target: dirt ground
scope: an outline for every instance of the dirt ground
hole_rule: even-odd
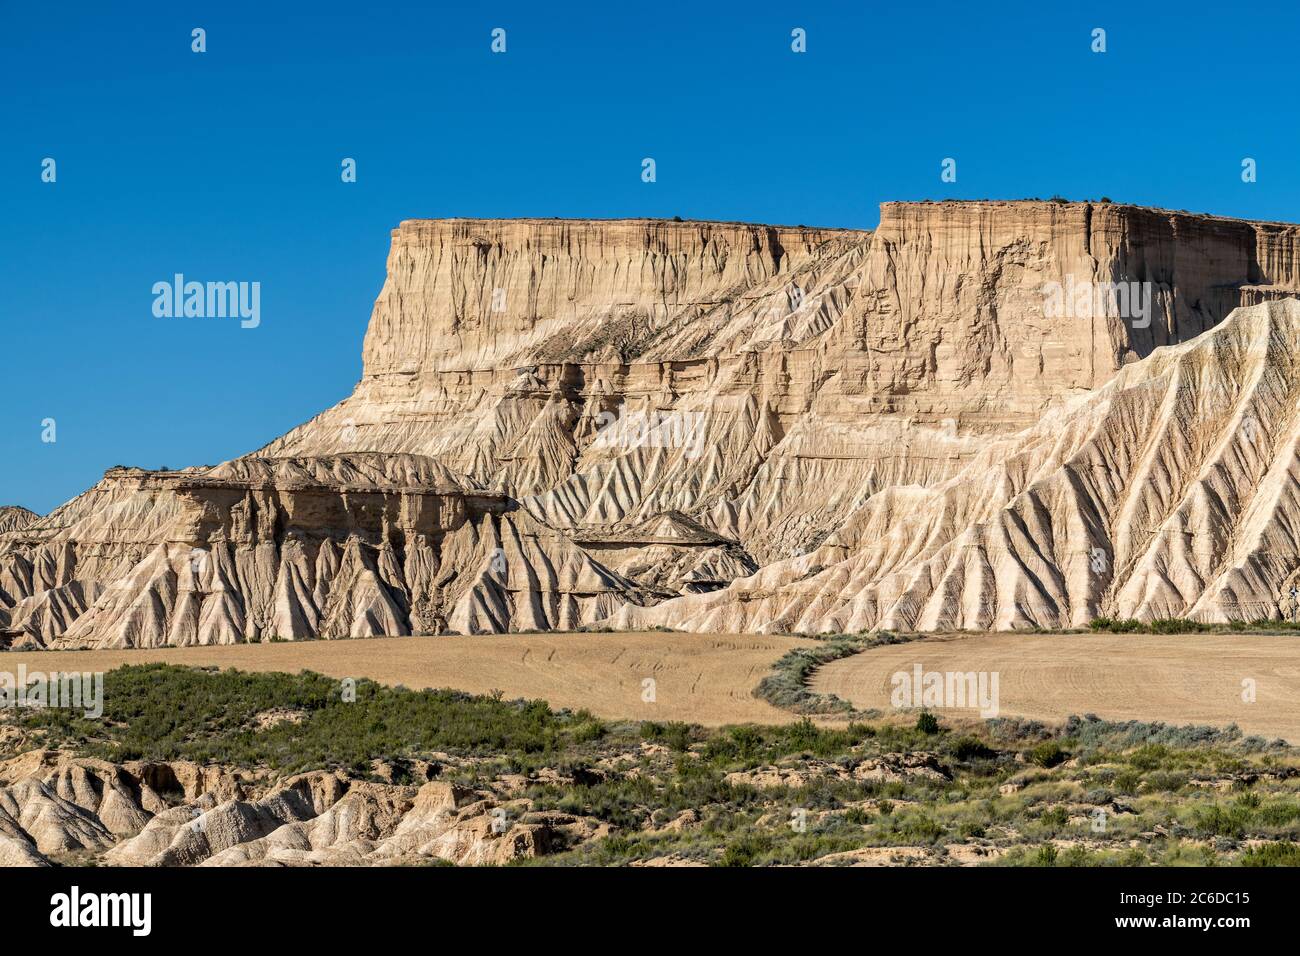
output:
[[[906,644],[881,647],[827,665],[814,674],[810,686],[818,692],[835,694],[863,708],[891,708],[892,675],[920,663],[925,671],[999,673],[999,714],[1058,721],[1072,714],[1092,713],[1107,719],[1135,719],[1180,724],[1238,725],[1244,732],[1300,742],[1300,636],[1222,635],[1033,635],[1000,633],[935,637]],[[1242,699],[1246,680],[1254,681],[1255,699],[1252,704]],[[949,710],[950,714],[971,716],[974,712]]]
[[[694,722],[707,725],[786,722],[796,718],[753,697],[752,690],[787,650],[813,642],[793,637],[651,633],[490,635],[424,638],[417,637],[113,651],[21,652],[0,655],[0,669],[15,671],[21,662],[30,670],[103,671],[127,664],[154,662],[295,673],[306,668],[336,678],[361,677],[411,688],[453,688],[481,694],[500,689],[507,697],[543,698],[556,708],[586,708],[601,717]],[[653,701],[643,701],[645,680],[653,680]]]
[[[814,643],[795,637],[653,633],[496,635],[430,638],[395,638],[120,651],[20,652],[0,655],[0,669],[108,670],[125,663],[162,662],[261,671],[313,670],[334,677],[362,677],[413,688],[450,687],[476,693],[500,690],[508,697],[543,698],[556,707],[587,708],[601,717],[691,721],[706,725],[785,722],[796,718],[753,697],[752,689],[786,650]],[[1090,712],[1104,718],[1220,725],[1235,723],[1245,732],[1300,741],[1300,637],[1248,635],[1030,635],[1005,633],[943,636],[878,648],[827,665],[812,675],[812,690],[836,694],[863,708],[890,710],[891,675],[920,663],[925,671],[997,672],[1000,714],[1052,721]],[[1243,680],[1255,681],[1255,702],[1243,701]],[[642,701],[644,680],[654,680],[654,701]],[[952,716],[976,716],[974,711],[948,711]]]

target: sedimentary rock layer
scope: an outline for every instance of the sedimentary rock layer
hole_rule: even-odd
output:
[[[1239,309],[1217,327],[1188,343],[1160,348],[1095,391],[1057,407],[1029,429],[994,441],[950,479],[928,487],[899,486],[872,496],[821,548],[797,558],[774,563],[716,593],[683,597],[646,609],[623,608],[614,620],[621,627],[667,626],[701,630],[843,631],[879,627],[923,629],[1081,626],[1097,615],[1143,618],[1187,617],[1214,622],[1293,616],[1297,608],[1292,592],[1300,575],[1300,300],[1290,299]]]
[[[1241,319],[1229,340],[1217,336],[1231,310],[1297,294],[1297,228],[1094,202],[885,203],[875,232],[698,222],[409,220],[394,231],[387,276],[365,336],[363,377],[349,398],[242,460],[167,474],[114,469],[92,490],[42,519],[10,518],[0,529],[0,644],[50,646],[129,645],[576,626],[606,619],[720,629],[857,627],[904,620],[920,626],[1076,623],[1095,613],[1277,614],[1280,567],[1225,588],[1210,568],[1139,547],[1157,514],[1130,514],[1101,492],[1053,490],[1058,497],[1012,520],[1020,495],[1083,446],[1055,447],[1063,434],[1117,445],[1098,465],[1123,502],[1169,496],[1174,466],[1128,467],[1176,453],[1179,482],[1201,481],[1196,454],[1150,448],[1151,434],[1112,416],[1103,437],[1093,411],[1117,381],[1162,380],[1172,347],[1196,339],[1212,351],[1237,349],[1262,319]],[[1286,525],[1213,503],[1232,518],[1188,529],[1184,547],[1197,554]],[[1141,422],[1164,441],[1187,440],[1200,455],[1213,427],[1183,404]],[[1180,386],[1197,401],[1243,386],[1226,368]],[[1289,380],[1290,366],[1266,349],[1258,375]],[[1082,574],[1100,548],[1109,571]],[[1260,313],[1282,327],[1291,307]]]

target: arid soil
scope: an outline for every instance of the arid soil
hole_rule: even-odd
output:
[[[782,723],[795,717],[752,696],[753,689],[787,650],[816,643],[802,638],[768,635],[699,635],[653,632],[545,634],[372,639],[117,651],[15,652],[0,656],[4,669],[110,670],[121,665],[153,662],[294,673],[306,669],[337,678],[355,677],[414,688],[448,687],[474,693],[502,692],[508,697],[543,698],[556,707],[583,708],[609,719],[678,720],[713,726],[744,722]],[[988,634],[937,636],[918,642],[877,648],[824,666],[813,674],[809,689],[842,697],[861,709],[890,709],[891,675],[920,663],[925,671],[998,672],[1000,715],[1055,721],[1087,712],[1112,721],[1132,719],[1180,724],[1237,725],[1245,732],[1300,741],[1300,639],[1285,636],[1189,635]],[[1255,681],[1255,702],[1243,701],[1243,680]],[[654,680],[654,702],[642,701],[645,680]]]
[[[752,696],[752,690],[785,651],[814,642],[790,636],[702,635],[654,632],[632,633],[523,634],[426,638],[393,638],[115,651],[15,652],[0,656],[0,669],[14,671],[23,663],[29,670],[104,671],[126,664],[162,663],[296,673],[305,669],[338,678],[368,678],[382,683],[413,688],[452,688],[475,693],[503,692],[508,697],[543,698],[556,708],[586,708],[600,717],[692,722],[710,726],[744,722],[783,723],[796,718]],[[654,680],[654,702],[642,700],[645,680]]]
[[[996,672],[999,676],[1000,715],[1059,720],[1070,715],[1092,713],[1104,719],[1158,721],[1176,724],[1238,725],[1244,732],[1300,741],[1300,639],[1288,636],[1232,635],[1033,635],[1000,633],[966,636],[947,636],[875,649],[825,665],[812,676],[811,690],[836,695],[861,708],[889,708],[893,673],[911,672],[918,662],[926,672]],[[1243,701],[1244,680],[1255,681],[1255,702]]]

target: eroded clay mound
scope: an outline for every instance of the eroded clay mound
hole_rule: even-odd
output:
[[[1055,409],[1022,433],[995,441],[950,479],[928,487],[896,487],[873,496],[820,548],[804,556],[772,564],[716,593],[683,597],[648,609],[624,608],[613,621],[623,627],[668,626],[693,630],[841,631],[876,627],[928,629],[1081,626],[1097,615],[1144,618],[1189,617],[1212,622],[1274,618],[1295,610],[1290,588],[1300,576],[1300,411],[1300,301],[1290,299],[1237,310],[1227,321],[1189,343],[1160,349],[1094,392]]]
[[[564,850],[607,835],[611,827],[597,820],[553,811],[535,811],[515,781],[501,780],[480,791],[435,779],[440,765],[414,761],[414,784],[390,782],[392,766],[376,764],[377,781],[356,780],[340,771],[317,771],[277,780],[269,775],[181,761],[114,763],[37,750],[0,764],[0,865],[42,866],[90,857],[114,866],[395,865],[443,860],[461,865],[498,864]]]
[[[11,596],[5,613],[11,646],[138,647],[433,633],[573,628],[608,615],[625,601],[646,599],[638,585],[601,565],[563,535],[537,522],[505,495],[480,491],[476,483],[420,456],[363,454],[312,459],[245,459],[211,468],[159,474],[125,469],[110,472],[95,490],[31,527],[0,556],[0,593]]]
[[[39,516],[27,509],[19,506],[0,506],[0,534],[11,531],[21,530],[39,518]]]

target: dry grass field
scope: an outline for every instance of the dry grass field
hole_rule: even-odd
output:
[[[644,633],[527,634],[417,638],[413,637],[117,651],[19,652],[0,656],[3,669],[108,670],[122,665],[152,662],[293,673],[309,669],[335,678],[360,677],[412,688],[453,688],[475,693],[503,692],[507,697],[543,698],[557,708],[586,708],[601,717],[688,721],[710,726],[747,722],[784,723],[796,717],[753,697],[752,690],[785,651],[818,643],[797,637]],[[1031,634],[939,635],[910,643],[877,648],[822,666],[810,679],[811,690],[838,695],[860,708],[890,709],[891,675],[920,663],[926,671],[987,671],[999,673],[999,714],[1053,721],[1088,712],[1105,718],[1219,725],[1235,723],[1245,732],[1300,741],[1300,636]],[[1250,704],[1242,700],[1243,679],[1255,681],[1256,699]],[[645,680],[654,680],[654,702],[642,701]],[[975,716],[966,710],[951,716]]]
[[[127,664],[162,663],[295,673],[307,669],[335,678],[368,678],[382,683],[413,688],[452,688],[480,694],[500,690],[508,697],[543,698],[556,708],[586,708],[600,717],[693,722],[708,726],[747,722],[782,723],[796,718],[752,696],[753,688],[787,650],[815,642],[794,637],[705,635],[646,632],[640,633],[521,634],[425,638],[412,637],[113,651],[17,652],[0,656],[0,668],[13,671],[22,663],[30,670],[105,671]],[[642,701],[645,680],[654,680],[654,702]]]
[[[999,673],[1000,715],[1053,720],[1089,712],[1105,719],[1157,721],[1179,724],[1239,725],[1243,732],[1300,741],[1300,636],[1191,634],[1170,636],[1069,634],[1053,635],[993,633],[978,635],[950,635],[878,648],[825,665],[812,676],[811,690],[837,695],[862,708],[889,708],[892,675],[920,663],[925,671],[954,672],[985,671]],[[1243,701],[1243,680],[1255,681],[1255,702]]]

